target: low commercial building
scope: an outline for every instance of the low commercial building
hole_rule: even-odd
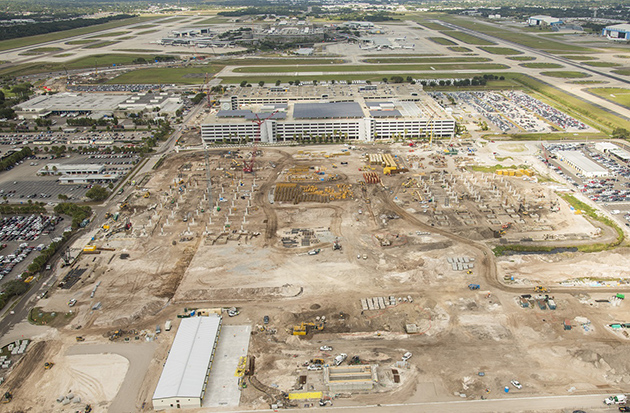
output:
[[[182,319],[152,399],[154,408],[160,410],[174,408],[200,408],[203,401],[222,324],[221,316],[214,314],[205,316],[186,318]]]
[[[79,175],[102,174],[105,169],[105,166],[100,164],[70,164],[48,163],[38,171],[38,175]]]
[[[602,35],[612,40],[619,41],[625,41],[630,40],[630,24],[626,23],[618,24],[605,27],[602,31]]]
[[[422,90],[422,85],[385,84],[373,85],[332,85],[315,85],[242,88],[230,91],[218,99],[221,110],[210,115],[201,126],[201,136],[205,143],[225,141],[237,142],[242,140],[266,142],[348,140],[373,141],[379,139],[408,139],[426,137],[452,137],[455,130],[455,119]]]
[[[356,365],[352,366],[340,366],[336,367],[332,366],[324,367],[324,382],[327,386],[330,392],[335,393],[342,392],[365,391],[371,390],[378,382],[378,378],[376,370],[377,365]]]
[[[557,26],[563,24],[563,21],[557,18],[552,17],[547,15],[536,15],[529,18],[527,22],[529,26],[540,26],[544,27],[551,26]]]
[[[122,176],[115,174],[82,174],[80,175],[66,175],[59,177],[59,182],[62,184],[106,184],[115,182]]]
[[[558,158],[566,164],[585,177],[589,178],[596,177],[605,177],[610,175],[609,170],[586,157],[581,151],[558,151],[557,154]]]
[[[117,94],[87,93],[61,93],[53,95],[40,95],[13,107],[19,119],[34,119],[46,117],[50,115],[73,116],[85,116],[97,119],[114,116],[122,117],[126,113],[137,113],[145,111],[151,113],[158,113],[172,115],[183,107],[183,103],[179,97],[166,93],[155,93],[143,92],[135,94],[124,93]]]
[[[595,149],[602,153],[611,155],[625,162],[630,162],[630,153],[627,151],[612,143],[608,142],[597,142],[595,145]]]

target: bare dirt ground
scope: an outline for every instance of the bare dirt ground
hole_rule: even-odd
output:
[[[542,245],[606,241],[612,233],[581,215],[575,215],[555,192],[533,180],[472,171],[471,165],[490,161],[489,148],[481,149],[476,156],[439,156],[434,150],[370,144],[344,154],[345,146],[263,149],[256,159],[255,175],[241,172],[251,152],[214,151],[210,157],[212,196],[208,197],[204,158],[201,153],[182,153],[169,157],[158,170],[138,179],[135,194],[111,209],[110,230],[98,232],[95,241],[101,254],[82,256],[74,267],[87,270],[70,290],[56,289],[51,298],[40,302],[46,311],[66,311],[69,298],[77,298],[76,316],[58,332],[61,337],[47,336],[9,375],[5,387],[13,389],[16,403],[33,412],[40,405],[63,411],[54,399],[70,389],[103,412],[119,400],[116,394],[134,362],[114,350],[111,355],[65,355],[64,349],[92,344],[104,346],[125,345],[131,353],[148,351],[139,342],[155,343],[146,374],[132,377],[138,389],[133,405],[139,411],[151,409],[150,400],[178,323],[175,316],[187,308],[239,307],[241,314],[224,322],[255,325],[249,353],[256,356],[256,376],[265,386],[286,392],[295,389],[327,391],[320,371],[307,371],[304,362],[319,356],[329,362],[341,352],[378,366],[380,385],[370,392],[336,395],[353,403],[379,403],[510,397],[501,390],[514,378],[524,384],[518,394],[524,396],[623,391],[630,383],[630,360],[624,351],[628,338],[608,325],[626,321],[626,303],[611,300],[613,286],[598,290],[589,281],[610,281],[615,287],[627,277],[625,249],[589,254],[517,255],[498,258],[496,265],[488,247],[525,238]],[[558,310],[541,310],[536,304],[523,309],[517,299],[540,283],[551,288]],[[369,165],[362,154],[390,152],[410,171],[386,177],[379,165]],[[272,400],[252,385],[242,390],[241,407],[267,408]],[[325,318],[325,330],[300,337],[291,335],[292,326]],[[394,296],[397,305],[379,310],[362,310],[361,299]],[[470,271],[454,270],[448,258],[466,257],[473,265]],[[174,319],[173,331],[155,336],[155,326]],[[516,146],[504,147],[525,158],[536,152]],[[366,184],[363,174],[374,172],[383,184]],[[414,354],[408,365],[395,365],[406,350]],[[41,375],[42,363],[50,358],[58,364]],[[406,334],[405,324],[416,324],[419,334]],[[392,367],[399,370],[400,384],[393,381]],[[333,346],[333,352],[318,351],[322,344]],[[571,320],[575,328],[565,331],[563,321]],[[502,284],[503,276],[514,276],[514,283]],[[109,342],[112,331],[123,329],[121,334]],[[38,388],[37,399],[29,399],[33,388]],[[480,290],[469,290],[468,284],[480,284]],[[78,334],[86,339],[86,343],[75,343]],[[301,375],[307,376],[305,385],[297,382]],[[342,250],[333,250],[333,242],[339,242]]]

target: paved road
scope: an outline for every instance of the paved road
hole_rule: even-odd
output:
[[[604,406],[603,399],[609,395],[593,394],[591,395],[549,396],[537,397],[506,397],[505,399],[483,400],[442,401],[414,403],[389,404],[360,406],[344,405],[346,401],[342,399],[334,402],[333,407],[327,407],[325,411],[360,412],[397,413],[409,412],[418,413],[477,413],[504,412],[508,413],[529,412],[570,412],[576,409],[586,410],[590,413],[597,412],[613,411],[618,409]],[[260,410],[251,410],[231,411],[235,413],[266,412],[270,409]]]

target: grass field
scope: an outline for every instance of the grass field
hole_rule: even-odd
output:
[[[483,50],[489,53],[499,55],[520,55],[524,53],[522,52],[511,48],[505,47],[479,47],[479,49]]]
[[[488,62],[492,60],[484,57],[471,57],[461,56],[445,57],[423,58],[409,58],[401,56],[400,58],[370,58],[362,60],[367,63],[378,63],[382,64],[389,63],[436,63],[459,62]]]
[[[511,60],[518,61],[531,61],[536,60],[536,57],[532,56],[509,56],[506,58]]]
[[[428,71],[432,70],[439,71],[464,70],[491,70],[506,69],[507,65],[492,63],[464,63],[460,64],[454,63],[449,64],[399,64],[377,65],[339,65],[309,66],[305,65],[295,66],[251,67],[239,67],[234,69],[234,73],[255,73],[276,72],[280,73],[299,72],[357,72],[380,71]]]
[[[440,24],[431,22],[420,21],[419,23],[420,25],[432,30],[441,31],[446,30],[450,30],[449,28]]]
[[[75,53],[59,53],[61,54],[56,54],[50,57],[54,58],[58,58],[67,57],[75,55]]]
[[[550,77],[561,78],[586,78],[591,76],[587,73],[575,71],[549,71],[547,72],[541,72],[542,75]]]
[[[144,53],[142,54],[150,53],[154,53],[159,54],[163,52],[161,50],[151,49],[114,49],[114,51],[122,52],[137,53]]]
[[[475,45],[492,45],[496,44],[496,43],[470,35],[466,33],[455,31],[441,31],[441,33],[454,38],[464,43]]]
[[[434,18],[450,23],[496,37],[505,40],[526,46],[554,53],[587,52],[595,52],[595,50],[589,48],[567,44],[547,38],[543,38],[525,33],[507,30],[498,26],[486,24],[454,15],[440,14]]]
[[[116,31],[118,32],[113,32],[105,33],[93,36],[88,37],[90,38],[94,38],[98,39],[99,38],[114,37],[126,35],[132,32],[130,31]]]
[[[218,72],[224,66],[207,66],[199,67],[161,68],[153,68],[141,69],[125,73],[109,81],[108,83],[119,84],[117,83],[128,84],[143,83],[166,84],[204,84],[206,72],[211,75]],[[239,81],[234,83],[240,83],[243,79],[241,76]]]
[[[590,80],[578,80],[574,81],[571,81],[567,83],[576,84],[601,84],[608,83],[604,81]]]
[[[442,45],[457,45],[457,43],[449,39],[442,37],[429,37],[428,39],[434,42],[435,43]]]
[[[115,40],[121,41],[124,40],[130,40],[135,38],[138,36],[122,36],[124,37],[120,37]]]
[[[243,59],[227,59],[221,60],[221,64],[226,65],[296,65],[300,65],[300,67],[308,67],[308,65],[319,64],[339,64],[344,63],[344,60],[339,58],[314,58],[310,59],[290,58],[262,58],[258,59],[248,58]]]
[[[99,41],[96,39],[83,39],[81,40],[74,40],[66,42],[64,43],[67,45],[81,45],[93,43]]]
[[[229,21],[228,18],[227,18],[220,16],[213,16],[215,17],[208,18],[204,20],[193,23],[194,26],[204,25],[225,23]]]
[[[73,60],[68,62],[48,63],[29,63],[5,68],[0,70],[0,75],[10,74],[11,75],[26,75],[45,72],[64,71],[64,66],[68,69],[75,69],[92,68],[96,65],[101,66],[106,66],[131,64],[134,59],[141,57],[149,61],[153,60],[156,55],[142,54],[97,54]]]
[[[630,69],[616,69],[618,70],[613,70],[612,72],[617,74],[626,76],[630,76]]]
[[[91,49],[100,48],[112,45],[119,43],[119,41],[103,41],[105,42],[100,42],[84,46],[83,48],[86,49]]]
[[[450,50],[451,51],[461,53],[465,53],[472,52],[473,50],[467,47],[459,46],[451,46],[446,48]]]
[[[539,62],[537,63],[521,63],[520,66],[528,68],[553,69],[560,68],[564,67],[562,65],[554,63],[543,63]]]
[[[138,25],[131,27],[134,29],[146,29],[158,27],[158,25],[152,24],[140,24],[142,25]]]
[[[154,30],[147,30],[136,33],[138,35],[144,35],[154,33],[160,31],[156,29],[152,29]]]
[[[560,56],[562,57],[570,60],[581,61],[586,61],[597,60],[597,58],[593,56],[583,55],[568,55],[564,56]]]
[[[594,62],[585,62],[582,64],[594,67],[617,67],[622,66],[621,64],[612,62],[596,61],[592,61]]]
[[[66,39],[70,37],[89,34],[104,30],[107,30],[156,19],[156,16],[142,16],[118,21],[110,22],[104,24],[81,28],[45,34],[43,35],[32,36],[15,39],[0,41],[0,51],[29,46],[41,43]]]
[[[614,57],[619,58],[626,59],[630,59],[630,55],[614,55]]]
[[[616,88],[591,88],[587,90],[592,93],[605,99],[630,108],[630,89]]]

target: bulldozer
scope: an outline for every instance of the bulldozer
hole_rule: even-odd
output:
[[[79,342],[84,342],[85,340],[86,339],[82,336],[76,336],[76,341]]]
[[[44,364],[44,368],[47,370],[51,369],[54,365],[56,363],[50,362],[45,362]]]
[[[324,329],[324,324],[323,322],[313,323],[304,323],[304,322],[299,325],[294,326],[292,332],[293,335],[307,335],[309,332],[314,331],[323,331]]]
[[[541,293],[547,293],[551,291],[547,288],[540,285],[537,285],[534,290],[534,292]]]

